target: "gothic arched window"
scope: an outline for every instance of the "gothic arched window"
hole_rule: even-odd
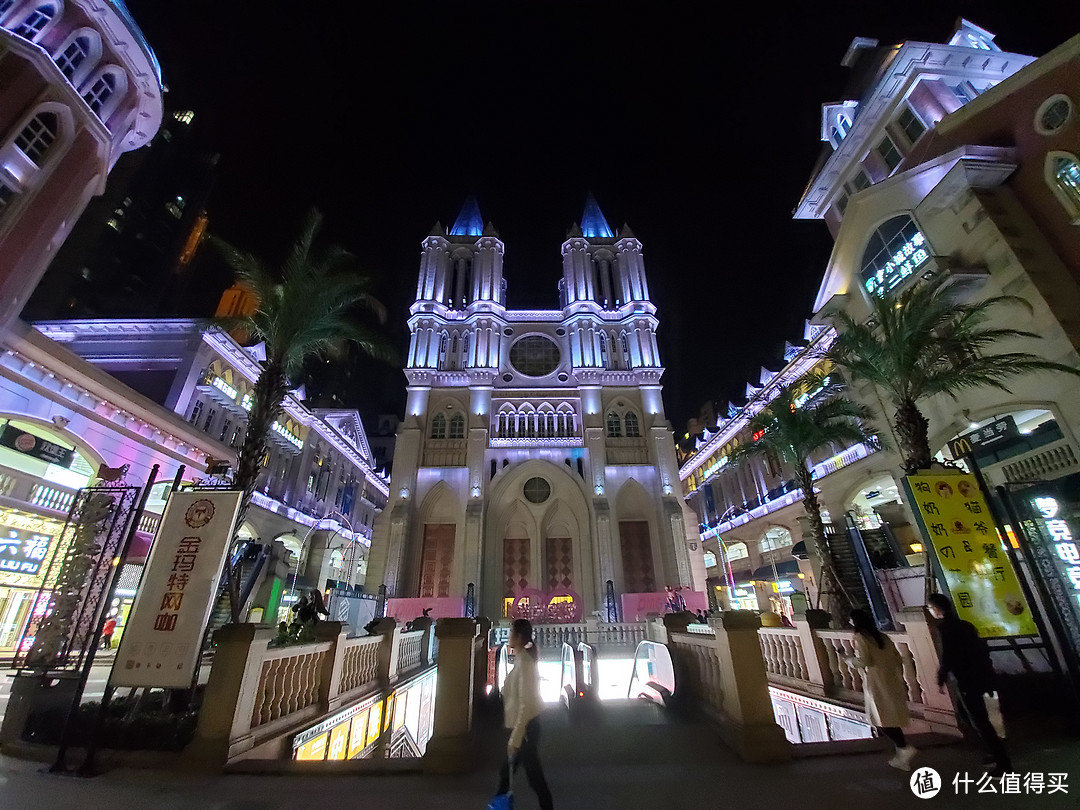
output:
[[[431,438],[436,439],[442,439],[446,438],[446,431],[447,427],[446,423],[446,419],[444,415],[440,413],[435,416],[432,421],[431,434]]]
[[[1046,159],[1046,180],[1055,196],[1066,210],[1071,220],[1075,222],[1080,222],[1080,163],[1075,155],[1063,152],[1051,152]]]
[[[94,113],[100,118],[104,117],[109,100],[117,90],[118,80],[115,71],[110,70],[102,73],[95,79],[88,90],[83,94],[83,98]]]
[[[624,420],[626,436],[629,437],[640,437],[640,429],[638,417],[634,412],[628,411],[625,416]]]
[[[69,80],[73,81],[79,68],[90,55],[91,47],[90,36],[81,33],[73,39],[55,58],[55,62],[64,76]]]
[[[448,437],[451,439],[459,439],[464,438],[464,425],[465,427],[464,417],[459,413],[455,413],[451,418],[449,424],[449,433]]]
[[[606,432],[608,438],[618,438],[622,437],[622,423],[618,413],[612,411],[607,414],[606,421]]]

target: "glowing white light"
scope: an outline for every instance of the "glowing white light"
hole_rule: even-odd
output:
[[[231,399],[235,401],[238,393],[237,389],[230,385],[220,377],[215,376],[212,381],[212,385],[224,393]]]

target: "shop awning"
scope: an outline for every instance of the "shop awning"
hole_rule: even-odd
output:
[[[799,573],[799,568],[798,561],[793,559],[775,562],[775,568],[776,574],[781,577],[789,576],[793,576]],[[754,570],[751,576],[751,579],[771,580],[773,576],[773,565],[764,565]]]

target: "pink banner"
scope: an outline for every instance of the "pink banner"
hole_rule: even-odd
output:
[[[433,619],[444,618],[456,618],[464,616],[465,599],[460,597],[419,597],[415,598],[387,598],[386,616],[396,618],[400,625],[422,616],[425,608],[429,609],[429,617]]]
[[[623,594],[621,598],[622,610],[621,620],[625,622],[635,622],[644,621],[648,613],[661,614],[672,612],[683,607],[692,612],[708,609],[707,593],[681,589],[667,591]]]

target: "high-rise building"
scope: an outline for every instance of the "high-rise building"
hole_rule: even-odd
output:
[[[214,181],[217,156],[205,152],[196,137],[194,112],[180,111],[168,115],[149,147],[123,156],[111,174],[104,193],[91,202],[50,265],[23,312],[25,320],[74,317],[138,317],[206,314],[186,311],[185,293],[193,273],[195,259],[208,222],[206,206]]]
[[[620,606],[627,620],[663,604],[666,587],[682,588],[688,603],[704,603],[704,567],[693,518],[681,500],[672,431],[664,412],[660,381],[664,370],[656,346],[657,313],[649,295],[640,243],[625,225],[616,236],[590,195],[580,225],[574,224],[563,246],[559,309],[519,310],[508,308],[503,270],[504,245],[492,224],[484,225],[475,199],[469,199],[449,231],[437,224],[423,244],[416,299],[410,310],[411,340],[406,369],[408,397],[404,421],[398,428],[388,508],[376,523],[366,586],[373,591],[381,582],[392,598],[433,600],[447,616],[466,608],[494,618],[524,609],[539,617],[553,603],[579,613]]]
[[[162,120],[162,80],[157,60],[122,1],[92,2],[85,0],[0,0],[0,181],[0,327],[21,311],[41,276],[92,197],[103,192],[108,174],[123,153],[143,147],[155,135]]]

